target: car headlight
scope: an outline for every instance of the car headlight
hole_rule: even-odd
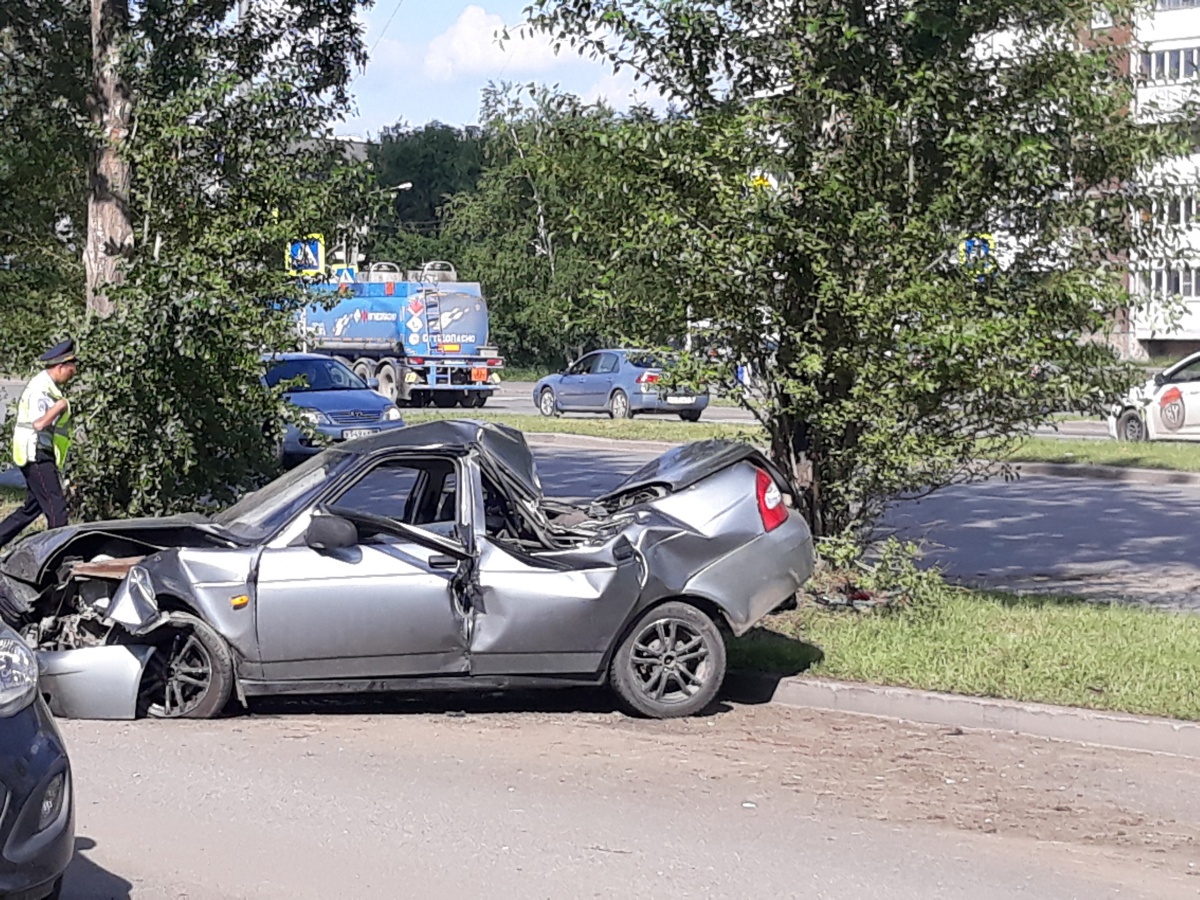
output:
[[[308,409],[301,412],[301,419],[311,425],[321,425],[330,424],[329,418],[323,413],[317,410]]]
[[[390,406],[384,410],[382,417],[384,421],[398,421],[402,420],[402,412],[395,406]]]
[[[38,664],[34,654],[20,638],[14,637],[0,636],[0,718],[10,717],[30,704],[36,696],[39,676]]]

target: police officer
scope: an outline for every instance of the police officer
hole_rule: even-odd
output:
[[[25,504],[0,523],[0,548],[8,543],[44,513],[50,529],[67,525],[67,508],[59,473],[64,466],[70,443],[70,406],[61,389],[76,373],[77,365],[74,342],[69,340],[58,344],[40,357],[45,369],[29,382],[20,398],[13,437],[12,457],[24,477],[27,488]]]

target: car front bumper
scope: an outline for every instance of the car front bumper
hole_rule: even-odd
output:
[[[40,697],[28,707],[7,719],[0,719],[0,846],[0,896],[36,900],[49,895],[74,855],[74,802],[72,776],[63,740],[45,703]],[[43,800],[50,785],[60,775],[64,778],[61,807],[46,828],[39,828]]]
[[[404,427],[405,423],[402,419],[390,421],[377,421],[362,425],[318,425],[313,428],[330,443],[336,444],[346,440],[396,428]],[[282,445],[282,454],[289,458],[310,456],[319,453],[327,444],[314,441],[307,437],[294,425],[288,424],[286,428]]]

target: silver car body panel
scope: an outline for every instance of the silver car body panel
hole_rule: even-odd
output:
[[[809,529],[794,509],[780,526],[766,533],[755,492],[760,470],[770,472],[786,495],[792,490],[752,447],[708,441],[669,453],[584,511],[545,501],[531,455],[516,431],[475,423],[440,422],[346,443],[339,451],[361,454],[255,547],[225,540],[201,521],[180,518],[159,526],[140,521],[125,535],[117,523],[105,523],[102,534],[121,543],[142,543],[149,552],[114,590],[103,612],[133,635],[155,629],[166,611],[185,610],[202,618],[227,640],[233,652],[239,695],[418,688],[602,681],[613,652],[636,617],[650,607],[671,599],[690,598],[724,619],[735,635],[743,633],[801,588],[816,563]],[[136,702],[136,687],[152,648],[106,645],[46,655],[61,714],[125,717]],[[340,513],[358,516],[359,542],[350,548],[315,550],[304,539],[312,515],[337,515],[348,488],[388,460],[447,479],[405,505],[405,520],[386,519],[364,508]],[[85,539],[101,531],[84,525],[77,534],[43,539],[42,552],[27,552],[12,575],[61,572],[68,553],[105,544]],[[500,495],[526,526],[520,539],[493,521],[492,505]],[[187,545],[155,550],[149,538],[179,535]],[[32,586],[48,597],[64,587],[45,580]],[[424,516],[408,522],[409,508]]]
[[[138,691],[144,670],[155,649],[148,646],[113,645],[62,651],[38,651],[38,657],[41,670],[40,687],[52,712],[57,716],[65,718],[113,719],[132,719],[136,718]]]

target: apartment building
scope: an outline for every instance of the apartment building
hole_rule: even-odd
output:
[[[1161,168],[1181,185],[1176,197],[1154,213],[1188,230],[1177,252],[1164,258],[1133,261],[1130,291],[1145,303],[1118,323],[1118,346],[1130,357],[1176,357],[1200,349],[1200,245],[1200,153],[1168,162]],[[1157,0],[1153,9],[1143,13],[1134,24],[1135,51],[1131,62],[1139,83],[1136,96],[1137,110],[1169,109],[1200,88],[1200,0]],[[1180,298],[1183,307],[1168,302],[1169,298]],[[1104,26],[1100,20],[1092,25]]]

